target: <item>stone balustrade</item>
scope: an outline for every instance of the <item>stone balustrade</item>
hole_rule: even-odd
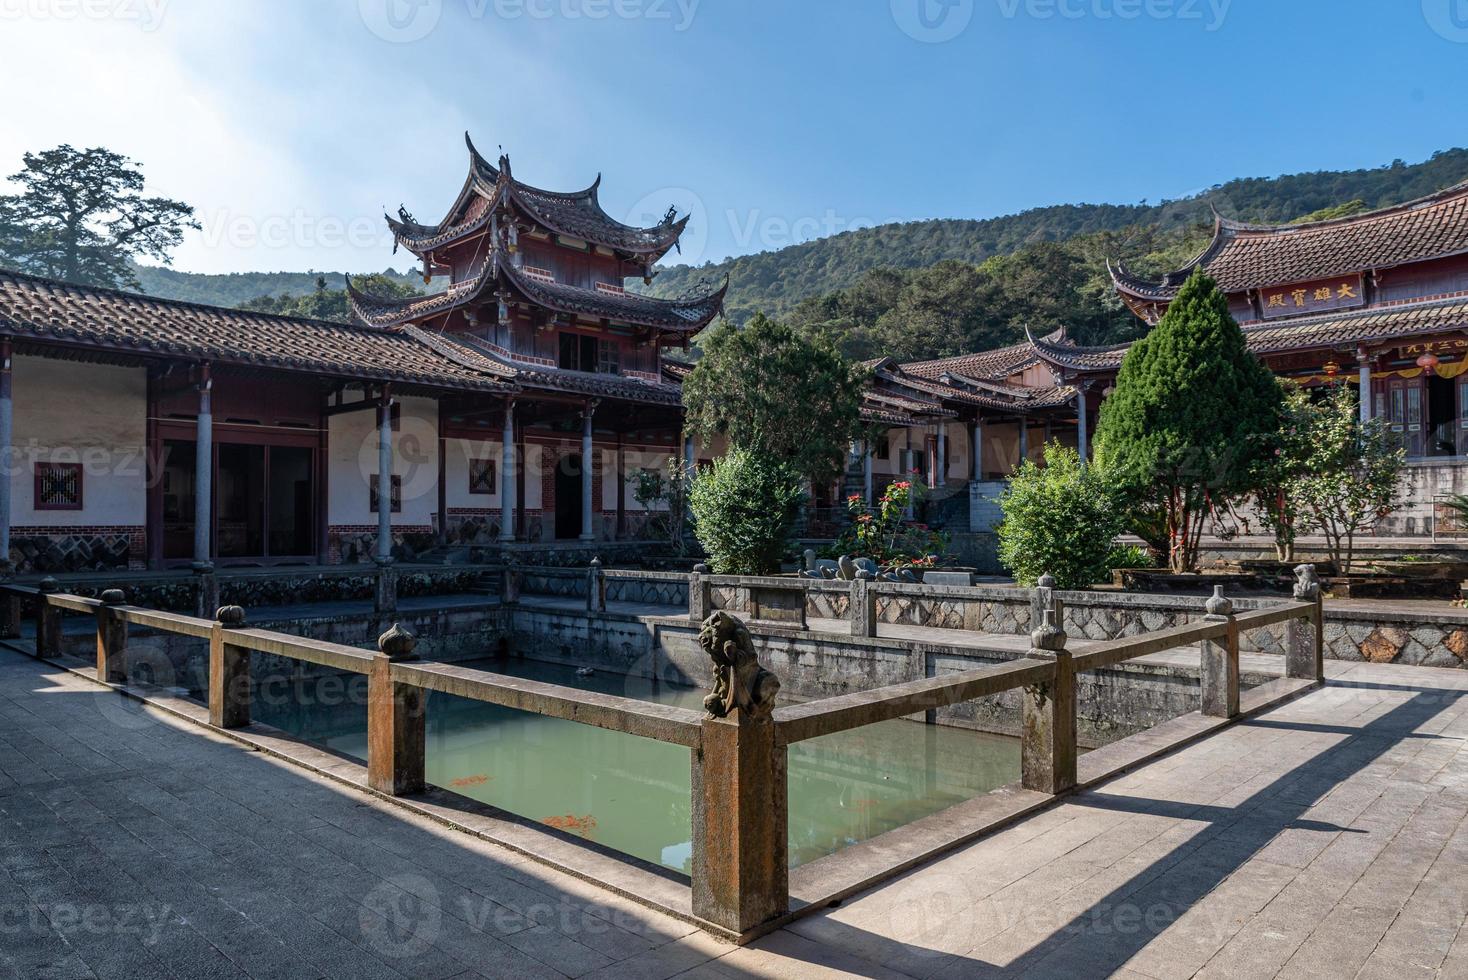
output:
[[[1227,720],[1240,714],[1238,655],[1244,632],[1284,625],[1288,639],[1287,681],[1319,683],[1323,675],[1319,593],[1240,615],[1219,595],[1205,605],[1205,621],[1112,640],[1076,656],[1068,652],[1061,595],[1043,588],[1032,596],[1041,621],[1031,633],[1030,654],[1015,661],[752,713],[735,709],[722,718],[700,712],[415,659],[416,638],[396,624],[379,637],[377,652],[248,627],[243,607],[222,606],[212,620],[130,606],[116,589],[94,599],[62,593],[49,580],[36,588],[3,586],[10,635],[15,635],[23,602],[32,605],[38,657],[57,657],[61,617],[68,613],[93,616],[96,623],[96,679],[115,685],[128,684],[127,642],[129,626],[209,640],[208,719],[219,730],[241,729],[251,724],[250,657],[257,652],[368,677],[368,787],[381,794],[406,797],[426,791],[425,695],[435,691],[683,746],[691,751],[694,828],[690,911],[700,926],[741,941],[770,929],[791,915],[790,884],[786,861],[786,755],[789,744],[1019,689],[1023,693],[1022,790],[1056,796],[1078,786],[1075,675],[1174,647],[1203,644],[1203,713]],[[862,581],[854,583],[814,583],[823,594],[847,593],[855,635],[874,629],[877,593],[891,584]],[[808,589],[788,579],[738,581],[754,602],[788,602]],[[709,608],[709,592],[732,584],[699,570],[683,580],[695,612]],[[595,567],[582,579],[589,598],[620,577]]]

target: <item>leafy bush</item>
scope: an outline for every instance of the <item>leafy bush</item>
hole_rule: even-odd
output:
[[[647,537],[666,539],[679,555],[686,554],[684,531],[687,497],[690,478],[683,460],[675,456],[667,459],[662,470],[642,468],[635,475],[634,498],[648,515]]]
[[[779,571],[781,561],[791,548],[794,524],[805,497],[801,481],[790,466],[744,449],[735,449],[699,471],[692,481],[689,496],[696,536],[708,555],[712,569],[719,574],[762,575]]]
[[[947,550],[950,538],[946,533],[933,531],[928,525],[907,521],[906,516],[909,505],[915,506],[920,500],[921,487],[909,480],[899,480],[888,485],[873,506],[868,506],[861,495],[852,495],[846,502],[853,521],[830,550],[831,554],[869,558],[883,566],[910,567],[934,567],[934,557],[943,555]]]
[[[1042,574],[1051,573],[1061,589],[1084,589],[1109,576],[1108,556],[1116,537],[1126,528],[1126,510],[1119,505],[1118,494],[1103,470],[1082,463],[1077,451],[1053,442],[1045,447],[1043,467],[1027,459],[1015,474],[1000,501],[1004,518],[998,529],[999,559],[1021,585],[1032,586]]]
[[[1120,569],[1148,569],[1155,568],[1157,564],[1152,552],[1146,547],[1135,545],[1116,545],[1109,550],[1106,557],[1106,564],[1108,572],[1113,572]]]

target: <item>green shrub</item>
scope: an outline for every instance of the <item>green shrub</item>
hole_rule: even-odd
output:
[[[1045,573],[1053,574],[1060,589],[1084,589],[1109,577],[1108,556],[1114,541],[1126,526],[1126,513],[1110,480],[1099,467],[1083,465],[1076,451],[1053,442],[1044,448],[1044,467],[1027,460],[1015,474],[1000,501],[1004,518],[998,530],[998,558],[1022,586],[1031,586]]]
[[[690,489],[690,504],[697,538],[707,552],[712,569],[719,574],[763,575],[778,572],[783,558],[790,551],[795,521],[805,496],[800,479],[789,466],[743,449],[736,448],[696,474]]]
[[[1135,545],[1116,545],[1109,550],[1106,557],[1106,565],[1109,572],[1121,569],[1150,569],[1156,567],[1156,561],[1151,551],[1146,547]]]

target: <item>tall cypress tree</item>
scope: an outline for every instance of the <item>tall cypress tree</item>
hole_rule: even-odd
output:
[[[1228,498],[1248,491],[1252,465],[1271,449],[1279,426],[1281,396],[1271,372],[1247,350],[1244,335],[1228,309],[1227,297],[1200,268],[1188,279],[1157,326],[1126,353],[1113,394],[1102,405],[1097,438],[1097,460],[1125,483],[1137,505],[1157,507],[1166,516],[1171,568],[1178,572],[1196,570],[1200,536],[1210,512]]]

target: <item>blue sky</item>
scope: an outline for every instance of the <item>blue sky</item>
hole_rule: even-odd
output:
[[[23,151],[65,143],[108,146],[144,162],[153,190],[194,203],[206,225],[176,253],[177,268],[204,272],[405,267],[382,232],[381,211],[405,203],[421,221],[437,220],[464,178],[463,130],[490,156],[503,144],[520,179],[555,188],[581,187],[603,172],[602,203],[619,218],[654,221],[670,203],[695,212],[687,256],[708,261],[867,224],[932,217],[987,217],[1053,203],[1173,199],[1233,177],[1373,166],[1468,143],[1468,0],[545,0],[0,0],[0,80],[10,94],[0,135],[0,166],[13,172]]]

